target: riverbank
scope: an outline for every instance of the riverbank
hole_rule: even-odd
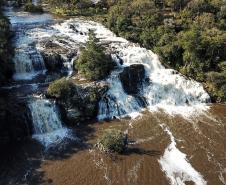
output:
[[[220,1],[214,1],[208,0],[207,2],[199,1],[195,2],[189,1],[179,3],[171,2],[173,3],[166,2],[162,3],[141,1],[142,2],[131,1],[125,1],[111,2],[99,1],[95,4],[84,2],[73,5],[69,3],[60,2],[54,6],[51,6],[51,1],[46,1],[50,3],[50,9],[54,13],[66,16],[83,16],[87,19],[94,20],[100,22],[116,34],[153,51],[158,54],[163,65],[173,68],[181,73],[202,83],[210,95],[213,102],[225,102],[225,79],[225,63],[226,57],[224,53],[226,47],[225,42],[225,5]]]
[[[200,84],[180,74],[174,70],[165,68],[159,61],[157,55],[116,35],[99,23],[78,18],[68,19],[57,19],[46,13],[42,14],[33,14],[25,12],[20,9],[7,9],[6,13],[9,17],[15,32],[14,42],[16,50],[15,55],[16,71],[14,75],[14,82],[0,91],[24,100],[30,114],[32,130],[31,135],[19,145],[7,145],[1,158],[4,162],[1,167],[0,184],[19,185],[25,184],[34,185],[45,185],[50,184],[59,185],[114,184],[122,185],[140,184],[144,185],[151,184],[171,184],[175,182],[187,184],[224,184],[226,176],[225,169],[225,110],[225,106],[216,104],[206,104],[209,100],[209,96]],[[89,82],[74,73],[73,63],[79,54],[79,48],[85,45],[90,30],[94,31],[100,42],[112,56],[117,65],[109,76],[102,81],[109,85],[100,96],[101,100],[96,101],[96,94],[87,99],[95,100],[87,103],[86,99],[92,90],[92,85],[100,90],[97,82]],[[56,97],[49,98],[45,93],[49,83],[63,76],[73,81],[74,90],[66,101],[68,108],[72,108],[70,104],[74,102],[77,108],[85,106],[91,110],[95,109],[99,120],[106,119],[110,121],[93,121],[90,125],[83,120],[78,120],[71,122],[73,126],[69,127],[63,119],[63,115],[58,106]],[[108,128],[117,128],[128,134],[129,142],[128,150],[123,154],[117,154],[107,155],[97,150],[93,146]],[[71,110],[71,116],[77,116],[77,110]],[[98,107],[93,108],[98,101]],[[14,102],[7,102],[14,106]],[[57,92],[55,96],[62,95]],[[63,94],[67,93],[63,88]]]

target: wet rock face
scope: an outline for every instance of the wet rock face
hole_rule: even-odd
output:
[[[50,71],[57,71],[62,69],[64,61],[62,57],[57,53],[46,53],[42,52],[42,55],[45,62],[46,68]]]
[[[78,84],[74,84],[69,97],[65,99],[57,99],[57,102],[60,108],[63,119],[64,122],[70,124],[68,125],[73,125],[81,121],[92,120],[96,118],[97,117],[98,109],[98,105],[100,100],[103,95],[108,89],[108,85],[104,82],[90,82],[92,83]]]
[[[15,143],[16,142],[24,139],[32,134],[32,122],[29,108],[27,107],[26,102],[20,101],[13,99],[5,99],[1,98],[0,101],[0,146],[5,144],[9,144],[11,142]]]
[[[41,49],[40,50],[40,51],[45,63],[45,65],[48,71],[58,71],[62,70],[65,66],[65,63],[70,62],[77,54],[77,50],[75,49],[71,49],[63,47],[58,44],[57,44],[50,40],[46,40],[39,43]]]
[[[125,92],[128,94],[134,95],[135,94],[139,94],[139,93],[142,88],[145,77],[145,70],[143,65],[141,64],[135,64],[124,68],[123,72],[121,73],[120,74],[120,79]]]

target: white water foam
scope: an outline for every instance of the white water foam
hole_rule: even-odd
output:
[[[15,44],[17,48],[16,47],[15,55],[13,59],[15,66],[15,73],[13,76],[14,80],[30,80],[39,74],[45,74],[46,70],[45,66],[44,61],[40,53],[35,47],[33,44],[31,47],[31,43],[34,42],[33,40],[26,35],[28,37],[23,36],[24,40],[20,38],[16,40],[16,42]],[[21,34],[20,33],[16,33],[18,34],[18,36],[19,38]]]
[[[32,100],[30,104],[29,105],[29,109],[30,107],[33,123],[34,133],[33,138],[36,139],[43,145],[47,148],[52,144],[60,143],[65,137],[71,137],[70,134],[70,130],[62,126],[62,124],[60,118],[59,113],[55,104],[46,99],[37,99],[39,98]]]
[[[72,19],[56,24],[47,30],[39,29],[35,37],[45,38],[49,37],[56,43],[61,44],[62,47],[70,47],[72,48],[80,46],[84,46],[87,40],[89,31],[92,30],[96,33],[97,38],[99,38],[101,43],[105,45],[112,52],[112,57],[118,64],[118,69],[112,72],[112,73],[107,80],[109,84],[110,88],[109,90],[99,103],[99,113],[98,118],[101,120],[107,118],[121,117],[139,115],[138,113],[142,111],[144,107],[136,97],[125,93],[118,75],[123,71],[124,67],[133,65],[134,64],[140,64],[144,65],[146,74],[146,79],[149,79],[150,84],[146,84],[139,96],[146,98],[147,107],[149,111],[157,111],[162,110],[171,115],[180,115],[187,118],[197,115],[209,109],[206,103],[210,101],[209,95],[205,91],[201,84],[180,74],[176,71],[171,69],[166,69],[160,62],[157,55],[151,51],[129,42],[122,38],[117,36],[109,30],[100,24],[95,22],[82,20],[83,19]],[[119,60],[123,61],[123,65],[119,64]]]
[[[158,160],[162,168],[169,180],[171,185],[185,185],[186,183],[187,182],[192,181],[196,185],[206,185],[207,183],[203,178],[201,174],[195,170],[189,162],[186,157],[186,154],[182,153],[176,146],[176,142],[175,139],[170,131],[166,126],[162,125],[162,127],[166,127],[164,129],[170,137],[171,141],[171,144],[166,148],[164,153],[162,157]]]

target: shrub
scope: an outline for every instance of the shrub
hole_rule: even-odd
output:
[[[115,129],[108,129],[99,140],[97,145],[100,150],[107,152],[114,152],[121,153],[123,152],[125,148],[127,143],[126,138],[122,131]]]
[[[29,2],[30,3],[26,3],[24,7],[24,11],[31,12],[37,12],[35,13],[39,12],[43,12],[42,6],[40,5],[35,5]]]
[[[81,53],[75,65],[80,74],[82,74],[86,79],[91,80],[100,80],[105,78],[110,72],[113,69],[114,65],[110,55],[106,55],[104,52],[104,48],[102,47],[98,44],[98,40],[95,36],[93,32],[89,32],[89,39],[87,43],[85,48],[81,49]]]
[[[51,83],[48,88],[47,91],[48,95],[61,99],[66,99],[71,96],[73,89],[73,83],[69,80],[65,79],[67,78],[64,78],[57,80]]]

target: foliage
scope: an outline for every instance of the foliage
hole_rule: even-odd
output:
[[[107,12],[105,11],[107,10],[103,9],[104,2],[102,5],[100,2],[96,4],[95,4],[90,0],[44,0],[47,1],[52,7],[52,12],[59,15],[74,16],[79,16],[77,15],[84,16],[91,16],[95,14],[102,14]]]
[[[24,11],[37,13],[38,12],[43,12],[42,6],[40,5],[35,5],[30,2],[29,2],[25,4],[24,7]]]
[[[73,89],[73,83],[69,80],[65,78],[63,78],[58,80],[57,80],[51,83],[48,88],[47,91],[48,95],[61,99],[66,99],[72,95]]]
[[[98,144],[97,145],[100,150],[107,152],[113,152],[122,153],[124,150],[126,146],[126,140],[125,136],[121,130],[113,129],[109,129],[105,131],[105,132],[98,142]]]
[[[114,67],[114,64],[110,56],[111,55],[106,55],[104,52],[104,48],[100,45],[98,44],[98,40],[95,36],[95,34],[91,31],[89,34],[89,38],[86,44],[86,47],[81,49],[81,52],[77,61],[76,62],[76,68],[79,72],[81,74],[87,79],[90,80],[100,80],[106,77]]]
[[[218,88],[212,88],[212,85],[217,78],[211,78],[211,82],[208,74],[216,74],[210,72],[222,73],[219,66],[222,61],[226,61],[226,5],[224,1],[220,0],[145,0],[101,0],[99,3],[87,6],[76,6],[84,0],[48,0],[56,3],[60,7],[66,7],[66,14],[95,16],[98,14],[103,17],[103,23],[116,34],[132,41],[138,43],[142,46],[152,50],[158,54],[162,63],[177,70],[186,75],[206,84],[208,90],[213,89],[217,91]],[[210,94],[223,94],[211,91]],[[225,86],[224,82],[216,86]],[[211,83],[211,88],[209,86]]]
[[[216,101],[226,101],[226,71],[222,71],[224,72],[212,72],[208,73],[207,78],[208,76],[208,89],[212,94],[214,99],[215,97]]]
[[[214,96],[219,96],[221,100],[225,95],[223,92],[225,84],[225,80],[221,80],[224,75],[220,70],[219,64],[226,59],[226,18],[226,5],[220,0],[167,0],[163,1],[145,0],[118,0],[108,7],[108,16],[106,25],[117,34],[126,38],[134,42],[138,42],[143,46],[154,51],[159,55],[162,62],[166,65],[178,70],[188,76],[192,77],[201,82],[206,82],[208,90],[211,89],[209,92]],[[212,79],[208,77],[212,75]]]
[[[5,81],[9,78],[10,78],[13,72],[13,64],[11,58],[12,60],[11,42],[10,43],[11,34],[10,27],[10,23],[8,19],[2,15],[1,10],[0,8],[0,83],[1,83]]]

